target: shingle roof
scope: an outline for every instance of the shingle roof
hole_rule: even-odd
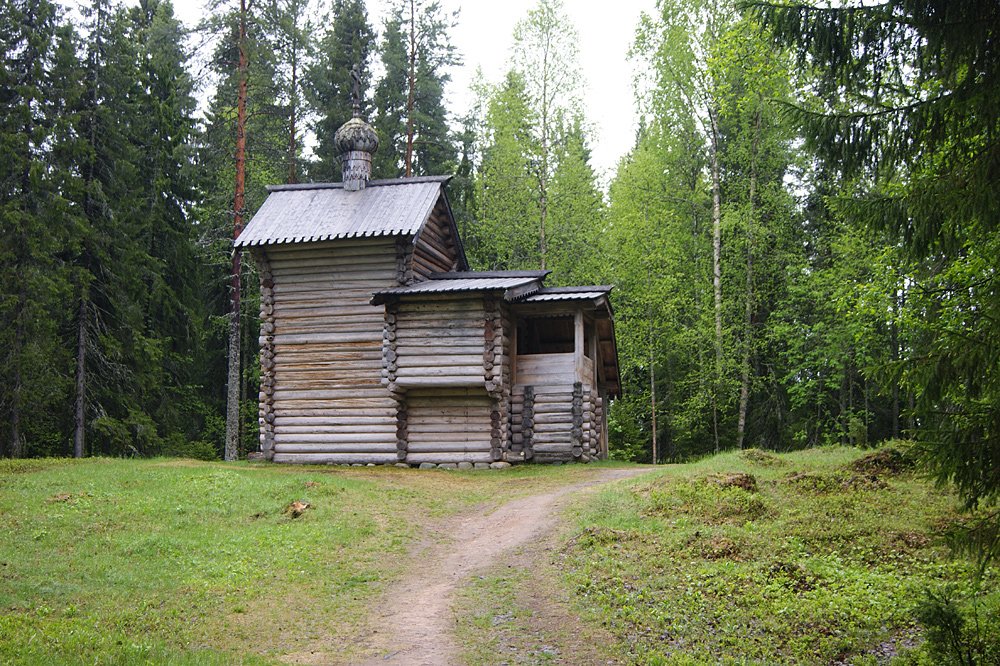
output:
[[[377,305],[385,302],[390,298],[417,295],[456,293],[463,292],[503,291],[506,299],[513,300],[538,291],[541,287],[541,279],[545,274],[517,272],[507,275],[501,272],[478,273],[470,271],[463,273],[440,274],[449,277],[437,277],[410,285],[376,292],[372,299],[372,303]],[[457,277],[464,274],[466,277]]]
[[[423,177],[418,178],[373,181],[360,191],[346,191],[340,183],[306,184],[269,187],[271,193],[235,242],[237,247],[375,236],[416,235],[428,218],[448,177]]]
[[[531,303],[554,301],[579,300],[587,300],[594,299],[606,296],[613,287],[605,285],[603,286],[588,286],[544,288],[533,294],[525,298],[520,302]]]
[[[469,271],[464,271],[440,272],[430,274],[430,279],[437,280],[479,278],[534,278],[543,279],[552,272],[549,270],[520,270],[498,271]]]

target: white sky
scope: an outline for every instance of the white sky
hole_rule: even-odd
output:
[[[594,166],[604,183],[609,179],[620,157],[632,147],[637,121],[633,91],[633,69],[626,55],[633,38],[641,10],[654,14],[655,0],[619,0],[608,3],[591,0],[564,0],[564,7],[579,35],[579,63],[585,79],[583,97],[585,116],[594,129],[591,144]],[[488,81],[497,82],[509,66],[514,25],[536,4],[537,0],[507,0],[500,2],[440,0],[445,11],[460,10],[458,24],[452,33],[452,39],[463,59],[463,65],[453,70],[448,99],[451,110],[457,115],[465,115],[471,100],[469,88],[477,68],[481,68]],[[177,16],[190,27],[204,15],[204,0],[174,0]],[[380,31],[388,0],[368,0],[369,20]]]

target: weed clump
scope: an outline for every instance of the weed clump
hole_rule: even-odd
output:
[[[779,561],[771,565],[767,572],[767,579],[797,593],[809,592],[815,589],[819,581],[818,577],[810,573],[800,564],[786,561]]]
[[[845,490],[862,491],[880,490],[889,486],[879,475],[870,473],[852,473],[845,470],[841,470],[830,473],[804,472],[794,472],[785,477],[782,482],[796,487],[805,491],[817,494],[827,494],[841,492]]]
[[[700,553],[701,557],[707,560],[721,560],[742,561],[746,559],[743,547],[735,541],[729,538],[721,536],[715,536],[700,544]]]
[[[863,475],[867,475],[876,477],[898,475],[912,469],[914,465],[914,460],[899,449],[892,447],[886,447],[862,457],[852,462],[849,466],[850,471]]]
[[[835,477],[832,475],[813,472],[792,472],[784,478],[781,482],[813,493],[822,494],[836,491],[840,488],[839,483],[835,483]]]
[[[633,534],[629,532],[608,527],[598,526],[589,526],[568,541],[567,548],[578,546],[587,548],[599,545],[604,545],[617,542],[625,542],[632,539]]]
[[[726,473],[724,474],[714,474],[706,477],[706,481],[721,488],[728,488],[733,487],[740,488],[748,492],[757,492],[757,483],[756,479],[753,475],[745,473]]]
[[[757,492],[756,478],[751,475],[738,473],[712,475],[683,482],[653,486],[649,492],[649,503],[646,510],[648,516],[671,516],[686,515],[697,518],[711,524],[739,524],[763,518],[771,514],[771,510],[765,501]]]
[[[786,464],[783,460],[773,453],[757,448],[749,448],[740,451],[740,457],[747,462],[761,466],[768,467],[773,467],[782,466]]]

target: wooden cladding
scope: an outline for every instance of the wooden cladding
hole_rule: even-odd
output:
[[[539,462],[578,461],[583,462],[606,457],[606,430],[603,411],[603,401],[592,388],[577,382],[569,385],[534,386],[518,384],[513,387],[511,401],[512,451],[525,459]]]
[[[383,350],[387,385],[395,391],[419,388],[477,387],[484,391],[488,379],[495,375],[484,373],[484,341],[486,321],[483,299],[479,297],[457,297],[389,304],[386,308]]]
[[[419,280],[427,279],[431,273],[452,271],[458,269],[458,253],[456,240],[453,236],[448,216],[448,209],[442,197],[437,203],[429,219],[416,240],[410,264],[413,275]]]
[[[492,442],[492,425],[494,402],[482,389],[453,389],[416,389],[408,392],[405,398],[407,443],[405,462],[413,464],[428,462],[438,463],[479,462],[490,462],[501,459]]]
[[[545,322],[534,310],[535,326],[522,326],[524,354],[517,354],[517,306],[504,299],[499,291],[431,293],[372,306],[373,293],[425,279],[431,273],[456,269],[456,241],[440,204],[415,244],[410,238],[369,238],[253,249],[261,280],[261,383],[259,413],[261,450],[269,460],[302,463],[485,463],[497,461],[583,462],[607,455],[605,402],[600,392],[597,333],[588,336],[584,311]]]
[[[261,349],[262,371],[262,427],[262,448],[269,437],[275,461],[310,463],[393,463],[397,461],[397,401],[381,384],[384,310],[369,303],[373,291],[399,285],[400,267],[395,239],[385,238],[308,244],[284,249],[270,248],[267,256],[272,292],[266,295],[262,289],[262,318],[268,308],[272,314],[262,325]],[[271,380],[266,394],[263,382]],[[264,367],[269,356],[272,367]],[[265,296],[271,299],[265,309]]]

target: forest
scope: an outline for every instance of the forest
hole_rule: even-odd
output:
[[[257,282],[251,262],[243,262],[239,318],[230,315],[233,228],[250,219],[271,184],[340,179],[332,134],[351,114],[351,66],[359,66],[362,111],[381,135],[375,178],[454,173],[448,192],[474,269],[552,269],[549,284],[612,284],[624,393],[611,410],[612,456],[643,462],[673,462],[737,447],[785,451],[829,444],[868,445],[899,437],[916,440],[933,475],[955,483],[968,507],[996,501],[1000,480],[1000,114],[1000,7],[989,1],[892,0],[835,7],[721,0],[663,0],[637,24],[631,54],[640,127],[606,188],[594,172],[573,24],[559,0],[542,0],[516,24],[509,71],[497,80],[477,79],[471,111],[459,116],[445,104],[450,74],[463,60],[448,37],[458,19],[431,0],[396,0],[382,25],[373,25],[364,1],[218,0],[197,27],[180,23],[169,0],[86,0],[73,12],[50,0],[9,0],[0,6],[0,138],[4,158],[0,164],[0,454],[11,457],[162,454],[215,458],[224,451],[227,384],[239,390],[240,454],[257,449]],[[228,329],[238,323],[238,375],[227,381]],[[194,42],[212,47],[199,61]]]

